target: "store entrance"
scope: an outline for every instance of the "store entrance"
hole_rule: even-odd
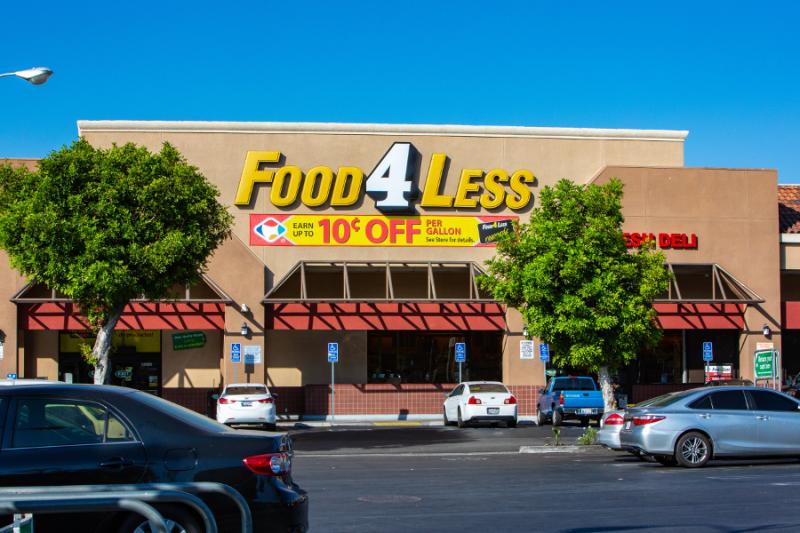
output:
[[[114,333],[112,340],[112,352],[110,356],[110,384],[124,386],[160,395],[161,391],[162,373],[160,335],[160,331],[124,331]],[[70,383],[94,383],[94,369],[83,358],[80,352],[80,344],[94,344],[94,337],[83,332],[62,332],[60,338],[59,369],[59,380]]]
[[[477,380],[498,381],[502,380],[502,332],[383,332],[368,332],[368,383],[452,383],[458,381],[458,365],[455,361],[455,344],[462,342],[466,344],[467,356],[462,368],[462,381]]]

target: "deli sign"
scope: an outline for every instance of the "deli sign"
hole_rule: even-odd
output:
[[[652,243],[657,247],[663,249],[677,249],[696,250],[698,247],[698,239],[696,234],[676,233],[645,233],[627,232],[623,234],[626,246],[630,248],[637,248],[646,242]]]
[[[536,184],[536,177],[529,169],[465,168],[454,171],[448,168],[448,156],[444,153],[433,153],[428,161],[423,161],[419,153],[410,142],[395,142],[377,161],[371,171],[355,166],[341,166],[335,169],[328,166],[319,166],[303,169],[284,160],[284,155],[278,151],[248,151],[245,160],[234,203],[239,206],[251,206],[257,184],[268,184],[270,204],[280,208],[288,208],[298,202],[309,208],[329,207],[340,208],[355,206],[367,195],[373,200],[377,209],[385,213],[414,213],[416,204],[427,209],[509,209],[515,211],[526,208],[534,198],[531,190]],[[445,182],[451,173],[457,176],[458,184],[454,195],[443,192]]]

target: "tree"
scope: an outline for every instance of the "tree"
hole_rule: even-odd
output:
[[[533,210],[529,222],[517,225],[498,239],[496,256],[488,262],[488,273],[479,280],[497,299],[519,310],[531,334],[550,344],[554,365],[579,367],[598,373],[606,410],[611,410],[614,401],[610,373],[636,358],[642,348],[656,345],[662,335],[651,302],[668,289],[669,274],[664,265],[665,257],[649,243],[631,252],[626,247],[621,226],[624,220],[621,210],[623,186],[617,178],[603,185],[579,185],[565,179],[550,187],[544,187],[540,195],[540,206]]]
[[[41,159],[37,172],[0,166],[0,247],[7,251],[12,266],[26,276],[71,298],[87,317],[96,335],[91,357],[96,360],[94,380],[96,384],[108,383],[108,359],[112,333],[127,303],[132,299],[144,295],[154,300],[168,297],[171,286],[197,282],[211,252],[230,234],[232,217],[217,200],[218,190],[205,179],[198,169],[186,163],[178,151],[166,142],[156,155],[132,144],[104,149],[95,148],[82,139]]]

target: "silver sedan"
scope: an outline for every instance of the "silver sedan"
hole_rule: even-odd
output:
[[[654,457],[657,461],[667,465],[677,464],[687,467],[702,467],[712,458],[771,456],[800,456],[800,402],[785,394],[757,387],[727,387],[715,389],[703,388],[675,393],[661,397],[643,407],[639,406],[626,410],[620,437],[620,446],[629,451]]]
[[[600,425],[600,429],[597,435],[597,443],[605,447],[615,451],[619,451],[623,449],[620,442],[620,435],[624,422],[625,409],[618,409],[607,413],[601,418]],[[675,392],[645,400],[635,405],[636,408],[642,408],[647,406],[654,402],[657,402],[668,396],[675,394]]]

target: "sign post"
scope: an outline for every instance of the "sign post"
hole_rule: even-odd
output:
[[[704,375],[704,383],[708,383],[708,363],[713,361],[713,346],[711,341],[704,341],[703,344]]]
[[[455,344],[455,360],[459,366],[459,383],[463,382],[462,381],[462,364],[466,359],[466,344],[462,342]]]
[[[544,380],[545,386],[547,383],[547,364],[550,359],[549,349],[549,345],[545,343],[540,343],[539,348],[539,353],[541,362],[542,360],[544,371]]]
[[[335,423],[335,365],[338,361],[339,355],[339,348],[337,342],[329,342],[327,346],[327,358],[329,363],[331,363],[331,424]]]
[[[233,383],[237,382],[237,373],[238,366],[241,362],[241,343],[231,343],[231,361],[233,368]]]

